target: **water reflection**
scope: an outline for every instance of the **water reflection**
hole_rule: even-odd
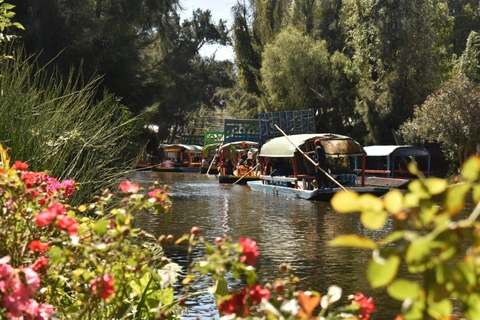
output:
[[[261,254],[257,262],[257,268],[260,279],[273,280],[281,276],[277,266],[283,262],[290,263],[301,280],[300,290],[314,289],[324,293],[330,285],[335,284],[343,287],[345,297],[361,289],[366,295],[373,295],[378,312],[372,315],[372,319],[394,319],[400,305],[388,297],[386,293],[379,290],[370,290],[365,274],[366,266],[371,252],[341,248],[328,247],[326,243],[341,234],[355,233],[377,238],[383,237],[386,232],[373,232],[363,229],[357,216],[351,214],[345,215],[335,213],[328,203],[317,202],[273,196],[262,193],[251,192],[247,186],[219,184],[214,176],[185,173],[170,173],[136,172],[130,179],[148,188],[155,180],[172,187],[171,197],[173,204],[170,221],[166,224],[164,215],[141,215],[135,220],[138,226],[157,236],[161,234],[172,234],[177,238],[188,232],[192,226],[197,225],[202,229],[202,235],[212,243],[217,236],[229,236],[236,240],[241,236],[253,238],[258,244]],[[202,296],[191,305],[190,313],[184,318],[219,319],[212,296]],[[167,255],[182,265],[186,266],[186,252],[183,246],[167,247]]]

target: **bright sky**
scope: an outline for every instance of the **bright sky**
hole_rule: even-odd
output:
[[[192,16],[192,12],[198,8],[211,11],[212,19],[215,23],[222,19],[227,21],[227,26],[230,27],[232,22],[231,11],[231,7],[236,4],[236,0],[180,0],[181,5],[185,9],[181,14],[182,19],[190,18]],[[204,45],[201,50],[200,54],[204,56],[210,56],[215,53],[216,60],[234,60],[234,55],[233,48],[229,46],[209,45]]]

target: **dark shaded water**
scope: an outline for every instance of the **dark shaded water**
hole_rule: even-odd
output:
[[[171,186],[171,197],[173,204],[170,222],[165,224],[164,216],[142,215],[137,218],[137,226],[157,236],[164,234],[172,234],[177,238],[189,232],[192,226],[199,226],[205,239],[211,242],[218,236],[229,236],[236,240],[241,236],[253,238],[257,242],[261,254],[257,262],[257,271],[260,279],[273,280],[281,276],[278,270],[278,265],[285,261],[294,267],[295,273],[302,280],[299,289],[310,289],[325,293],[330,285],[336,284],[343,288],[344,299],[359,290],[368,296],[373,296],[377,310],[370,319],[394,319],[400,308],[399,303],[391,299],[384,290],[371,290],[366,279],[366,265],[371,253],[367,251],[327,247],[327,242],[338,235],[350,233],[364,234],[374,238],[382,238],[388,230],[373,233],[363,229],[356,214],[345,215],[334,212],[329,203],[315,202],[274,196],[267,194],[253,192],[245,185],[219,184],[216,177],[191,173],[170,173],[136,172],[129,178],[145,187],[150,186],[156,180]],[[184,318],[218,319],[218,313],[211,296],[204,296],[189,305],[190,309],[189,314]],[[186,264],[186,251],[170,249],[166,254],[182,266]]]

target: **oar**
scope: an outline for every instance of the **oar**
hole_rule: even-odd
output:
[[[348,191],[348,190],[336,180],[333,177],[320,167],[318,163],[317,163],[306,154],[294,143],[290,140],[283,130],[278,127],[279,126],[275,124],[275,126],[286,138],[295,148],[313,164],[318,168],[329,178],[341,188],[345,191],[349,192]],[[318,180],[317,183],[320,183]]]
[[[233,183],[235,184],[239,182],[241,180],[246,176],[260,165],[260,164],[259,162],[256,166],[251,169],[236,181]]]
[[[212,166],[215,159],[218,154],[215,154],[214,158],[212,159],[209,167],[206,173],[207,174],[209,174],[209,172]],[[222,141],[218,148],[220,151],[220,149],[223,144],[223,139]]]

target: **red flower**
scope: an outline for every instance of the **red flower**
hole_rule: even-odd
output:
[[[78,224],[77,220],[69,216],[64,215],[60,215],[57,217],[58,227],[59,229],[63,230],[67,230],[68,235],[74,235],[78,234]]]
[[[369,319],[370,317],[370,313],[376,311],[373,301],[373,298],[371,297],[367,299],[362,293],[357,292],[355,295],[354,301],[352,301],[352,304],[359,304],[362,312],[361,319]]]
[[[249,315],[249,310],[245,302],[245,297],[246,293],[244,289],[240,292],[236,293],[232,295],[230,299],[224,300],[220,303],[219,303],[218,307],[222,314],[222,316],[227,315],[235,314],[238,316],[243,317]]]
[[[27,164],[17,160],[13,166],[12,167],[16,169],[22,171],[24,171],[30,166]]]
[[[48,258],[44,257],[40,257],[30,266],[33,270],[37,271],[43,267],[47,265],[48,265]]]
[[[51,224],[53,221],[57,216],[57,215],[62,214],[66,212],[66,210],[62,204],[56,203],[51,204],[48,208],[44,210],[39,214],[35,216],[37,223],[38,226],[41,227]]]
[[[113,286],[114,282],[114,278],[111,274],[106,274],[101,277],[99,277],[91,281],[92,288],[93,292],[93,296],[97,296],[101,298],[106,301],[115,292]]]
[[[167,196],[163,191],[162,189],[155,189],[149,193],[149,197],[155,201],[156,202],[160,201],[163,206],[165,199]]]
[[[268,299],[270,296],[270,291],[267,289],[262,289],[259,284],[246,289],[250,298],[252,305],[260,304],[263,298],[264,299]]]
[[[139,189],[139,188],[138,184],[134,183],[132,184],[129,180],[125,180],[127,181],[122,182],[119,186],[122,191],[126,193],[134,193],[134,194],[138,193]]]
[[[258,247],[255,241],[254,241],[250,238],[245,238],[241,237],[240,239],[239,237],[239,243],[241,246],[243,253],[243,255],[240,260],[243,262],[247,261],[251,266],[255,266],[255,261],[256,259],[259,255]]]
[[[41,241],[34,240],[29,244],[29,248],[34,251],[43,252],[47,249],[48,249],[49,245],[50,244],[39,242]]]

